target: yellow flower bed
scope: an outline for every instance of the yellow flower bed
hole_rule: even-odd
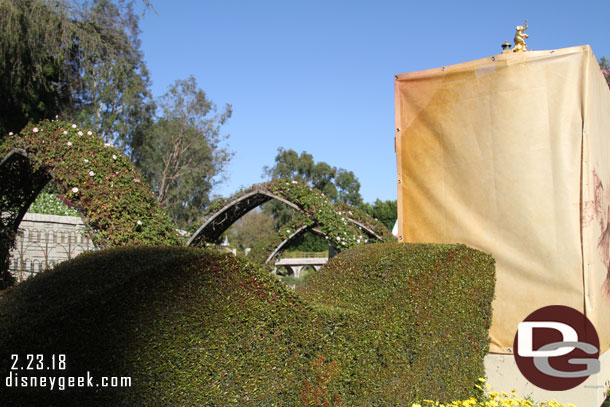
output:
[[[510,394],[506,392],[502,392],[490,391],[492,386],[485,382],[485,379],[479,378],[480,383],[485,383],[486,389],[481,385],[474,385],[479,389],[488,391],[486,400],[480,401],[473,397],[466,400],[455,401],[448,403],[441,403],[437,401],[429,400],[423,400],[422,403],[413,403],[411,407],[576,407],[571,402],[567,406],[554,400],[550,401],[534,402],[530,400],[518,397],[514,388]]]

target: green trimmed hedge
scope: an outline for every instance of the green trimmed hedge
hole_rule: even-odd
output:
[[[191,248],[119,248],[87,253],[0,293],[0,370],[4,373],[0,387],[0,405],[123,406],[338,406],[407,405],[422,398],[446,400],[472,395],[477,376],[482,376],[493,291],[493,261],[490,256],[464,246],[383,244],[354,247],[335,257],[326,268],[316,272],[304,285],[303,292],[292,292],[266,272],[246,260],[208,250]],[[4,377],[11,371],[11,354],[19,354],[22,361],[27,354],[66,355],[67,371],[27,371],[27,375],[57,375],[131,376],[133,387],[124,389],[70,389],[62,392],[30,389],[6,389]]]
[[[320,353],[318,347],[324,340],[325,323],[292,292],[266,272],[233,256],[196,248],[118,248],[87,253],[62,264],[0,294],[0,388],[0,406],[56,405],[61,406],[153,406],[300,405],[298,387],[303,379],[312,375],[311,361]],[[10,371],[12,353],[25,358],[28,353],[45,355],[66,354],[68,371],[35,372],[53,375],[85,375],[88,370],[94,376],[131,376],[133,385],[129,389],[73,389],[63,392],[27,389],[6,389],[4,378]]]
[[[479,392],[474,387],[479,377],[485,377],[483,359],[488,351],[488,332],[491,321],[491,304],[494,294],[495,280],[494,259],[488,254],[460,245],[412,244],[389,243],[360,246],[343,252],[331,260],[326,267],[311,276],[303,286],[301,293],[305,300],[314,301],[325,308],[346,316],[345,322],[334,333],[336,339],[327,351],[341,368],[337,381],[338,387],[350,406],[410,406],[413,402],[430,399],[446,402],[457,399],[465,399]]]

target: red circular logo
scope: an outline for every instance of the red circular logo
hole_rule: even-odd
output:
[[[584,382],[591,375],[599,372],[600,368],[599,359],[599,338],[593,325],[581,312],[566,306],[554,305],[541,308],[533,312],[520,324],[514,340],[514,354],[517,365],[522,374],[533,384],[543,389],[553,391],[561,391],[573,388]]]

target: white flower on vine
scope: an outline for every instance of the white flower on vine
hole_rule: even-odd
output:
[[[80,190],[76,187],[73,187],[72,190],[73,193],[76,193]]]
[[[36,133],[40,130],[36,127],[34,127],[32,131],[35,133]]]
[[[67,144],[68,146],[72,146],[72,142],[70,141],[68,141]]]
[[[138,220],[137,223],[137,225],[142,225],[142,221],[140,220]]]
[[[89,160],[88,159],[84,159],[84,161],[85,163],[89,163]]]
[[[76,124],[72,124],[72,128],[76,128],[77,127]]]
[[[292,183],[293,184],[297,184],[297,181],[293,180]]]
[[[66,135],[69,133],[67,131],[63,131],[63,134]]]
[[[92,176],[96,175],[95,174],[95,172],[91,170],[90,172],[89,170],[89,175]]]
[[[110,147],[110,143],[105,143],[104,146],[106,147]]]
[[[89,131],[88,130],[87,135],[91,136],[93,134],[91,133],[93,132]]]
[[[11,136],[15,133],[12,132],[7,133],[10,135],[8,136]]]
[[[82,137],[83,133],[82,131],[78,131],[78,133],[77,133],[80,137],[81,135]]]
[[[112,160],[116,160],[117,158],[117,156],[113,154],[112,158],[114,159]]]

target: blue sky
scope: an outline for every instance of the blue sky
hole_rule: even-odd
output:
[[[264,1],[220,1],[152,0],[157,14],[148,13],[141,23],[142,50],[152,78],[154,97],[161,96],[174,81],[194,75],[199,85],[220,108],[229,102],[233,107],[233,116],[223,128],[230,148],[236,154],[227,169],[227,179],[214,193],[227,197],[239,189],[262,181],[263,166],[272,166],[278,146],[311,153],[316,160],[353,171],[360,181],[364,201],[396,199],[396,162],[394,150],[394,75],[468,61],[498,54],[502,43],[513,38],[516,26],[528,20],[528,48],[539,50],[590,44],[597,57],[610,56],[610,1],[440,1]]]

